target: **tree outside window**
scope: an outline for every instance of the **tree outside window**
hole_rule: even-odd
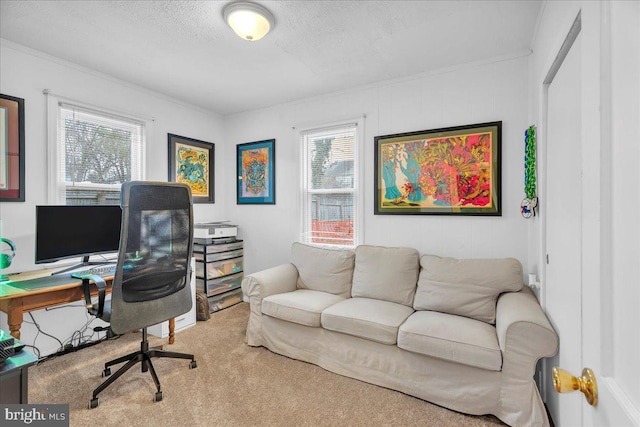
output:
[[[64,165],[60,175],[65,187],[65,196],[66,204],[119,204],[121,183],[134,179],[142,179],[142,150],[144,129],[142,124],[108,116],[102,116],[93,111],[84,111],[78,108],[60,105],[59,140],[61,155],[60,163]]]

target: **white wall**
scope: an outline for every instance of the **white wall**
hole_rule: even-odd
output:
[[[110,110],[155,119],[148,135],[146,155],[147,179],[166,181],[168,176],[168,153],[167,132],[215,143],[216,153],[216,177],[222,177],[224,151],[222,118],[217,115],[109,77],[39,53],[2,40],[0,60],[0,93],[25,99],[26,199],[25,203],[3,202],[0,206],[0,218],[2,222],[2,236],[12,240],[19,249],[7,273],[34,270],[40,268],[34,264],[35,244],[35,205],[47,203],[47,159],[46,98],[42,89],[49,89],[58,95]],[[216,204],[195,204],[195,220],[204,220],[224,216],[225,185],[216,184]]]
[[[291,243],[298,239],[299,142],[294,128],[358,118],[366,115],[364,136],[364,244],[414,247],[422,253],[459,257],[514,257],[521,260],[527,272],[527,221],[520,214],[519,205],[524,196],[523,179],[524,131],[528,126],[528,57],[520,57],[491,62],[479,63],[423,75],[408,79],[380,84],[236,115],[225,118],[226,164],[235,165],[235,144],[272,138],[276,138],[276,205],[235,205],[235,168],[225,170],[224,182],[229,182],[225,202],[229,219],[240,225],[240,232],[245,241],[245,271],[249,273],[289,261]],[[502,158],[502,217],[421,216],[373,215],[374,179],[374,136],[499,120],[503,121]]]
[[[215,171],[216,179],[224,176],[225,163],[221,160],[225,157],[222,119],[217,115],[109,77],[27,49],[17,45],[1,40],[0,59],[0,93],[25,99],[26,199],[24,203],[0,203],[0,217],[2,224],[2,236],[12,240],[17,245],[17,253],[10,268],[3,271],[8,273],[35,270],[43,267],[34,264],[35,244],[35,205],[47,203],[47,161],[46,98],[42,91],[47,88],[59,95],[106,109],[155,119],[148,136],[146,153],[147,179],[166,181],[168,176],[167,156],[168,152],[167,132],[215,143],[216,154]],[[64,341],[87,321],[86,310],[82,303],[78,302],[62,309],[34,311],[33,315],[44,331]],[[194,208],[196,222],[224,217],[224,205],[226,186],[216,182],[216,204],[196,204]],[[41,334],[35,343],[45,355],[56,351],[59,343]],[[24,322],[21,329],[23,341],[32,345],[37,334],[35,326]],[[8,330],[5,313],[0,313],[0,328]],[[25,313],[25,321],[30,322],[31,318]]]

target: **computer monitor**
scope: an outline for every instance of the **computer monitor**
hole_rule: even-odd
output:
[[[106,261],[90,262],[89,257],[93,255],[118,252],[119,244],[122,212],[120,206],[114,205],[51,205],[49,206],[36,206],[36,243],[35,264],[46,263],[77,257],[82,257],[82,263],[78,265],[100,264]]]

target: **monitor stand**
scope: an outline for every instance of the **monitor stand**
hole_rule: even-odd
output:
[[[83,267],[93,265],[99,265],[112,263],[113,261],[108,260],[96,261],[89,261],[90,256],[85,256],[82,258],[82,262],[55,272],[52,273],[52,275],[55,275],[63,273]]]

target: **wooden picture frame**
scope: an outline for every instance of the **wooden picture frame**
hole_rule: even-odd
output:
[[[0,202],[25,202],[25,116],[24,99],[2,94],[0,94]]]
[[[241,144],[237,144],[237,204],[275,204],[275,139],[254,142]]]
[[[214,164],[215,166],[215,144],[173,134],[168,134],[168,158],[169,182],[179,182],[188,184],[192,192],[193,203],[214,203],[215,175]]]
[[[380,136],[375,137],[375,177],[374,214],[465,215],[501,216],[501,121]]]

